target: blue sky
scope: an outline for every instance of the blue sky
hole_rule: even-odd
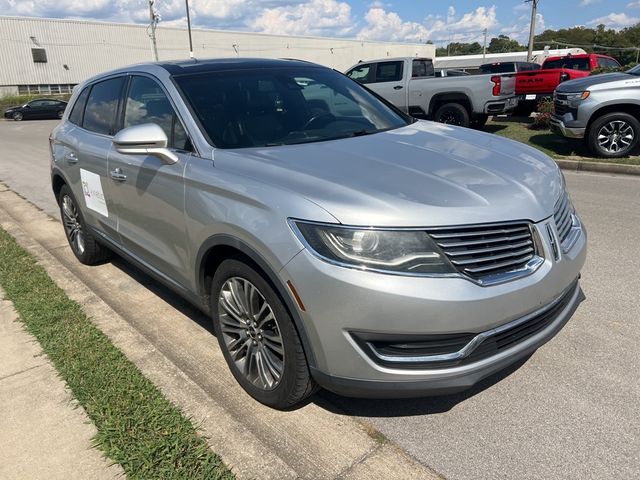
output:
[[[473,41],[481,39],[483,28],[487,29],[490,36],[505,34],[524,42],[527,37],[530,7],[521,0],[499,0],[489,1],[467,0],[195,0],[190,0],[194,26],[285,34],[332,36],[395,41],[423,42],[431,40],[440,45],[449,41]],[[8,15],[24,15],[63,18],[79,18],[132,23],[148,23],[148,0],[0,0],[0,13]],[[600,23],[618,29],[640,22],[640,0],[539,0],[538,33],[546,28],[561,28],[579,25],[594,26]],[[154,0],[163,25],[185,25],[184,0]]]

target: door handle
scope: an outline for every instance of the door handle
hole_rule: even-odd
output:
[[[117,181],[121,182],[126,181],[127,177],[123,172],[121,168],[116,168],[110,172],[110,174],[111,178]]]
[[[399,90],[403,88],[403,86],[397,85],[398,86],[394,86],[393,89],[395,90]]]
[[[76,154],[72,151],[67,153],[66,152],[65,157],[64,157],[68,164],[74,164],[78,162],[78,158]]]

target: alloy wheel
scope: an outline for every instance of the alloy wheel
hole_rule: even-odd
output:
[[[462,122],[456,113],[452,112],[444,112],[440,117],[440,123],[451,125],[453,125],[460,126]]]
[[[598,133],[597,139],[599,147],[604,151],[608,153],[619,153],[630,148],[635,138],[635,132],[632,126],[624,120],[614,120],[602,126]]]
[[[247,380],[262,390],[273,390],[280,383],[284,370],[284,345],[277,319],[271,307],[257,288],[249,281],[240,277],[233,277],[226,280],[220,291],[218,302],[218,313],[224,344],[237,368]]]
[[[64,111],[62,110],[57,112],[57,117],[58,119],[62,119],[64,114]]]
[[[72,199],[67,195],[65,195],[62,200],[63,223],[71,245],[78,255],[84,254],[85,248],[84,233],[79,218],[77,209]]]
[[[23,114],[19,112],[17,112],[13,114],[13,120],[16,121],[21,121],[23,118]]]

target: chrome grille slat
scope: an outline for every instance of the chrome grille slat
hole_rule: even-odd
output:
[[[427,230],[428,234],[443,251],[453,266],[461,273],[479,281],[495,279],[496,275],[523,271],[536,254],[536,246],[530,224],[526,222],[516,222],[508,224],[494,224],[465,226]]]
[[[533,245],[531,240],[527,240],[519,243],[500,246],[495,246],[486,248],[470,250],[460,250],[456,251],[450,250],[445,251],[445,254],[450,257],[454,257],[466,255],[471,255],[494,252],[508,249],[519,248],[529,245]]]
[[[532,233],[528,232],[521,235],[514,236],[508,237],[499,237],[497,238],[493,237],[485,239],[481,239],[468,241],[463,241],[451,243],[443,243],[437,242],[441,247],[445,249],[457,247],[465,247],[469,245],[474,245],[494,243],[509,243],[517,240],[521,240],[527,238],[531,238],[531,234]]]
[[[554,214],[554,220],[559,239],[561,244],[564,244],[568,237],[574,222],[573,219],[574,210],[567,194],[566,194],[557,202]]]
[[[451,260],[452,264],[459,266],[490,262],[492,261],[499,260],[511,257],[520,257],[533,252],[533,247],[528,248],[524,249],[513,252],[509,252],[501,254],[495,255],[479,258],[475,258],[467,260]]]

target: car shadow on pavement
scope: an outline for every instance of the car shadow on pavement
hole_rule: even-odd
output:
[[[368,399],[343,397],[324,390],[314,396],[313,403],[333,413],[344,414],[362,417],[403,417],[444,413],[449,411],[457,405],[491,387],[509,376],[516,371],[528,361],[532,354],[499,372],[481,381],[469,389],[455,394],[405,399]]]

